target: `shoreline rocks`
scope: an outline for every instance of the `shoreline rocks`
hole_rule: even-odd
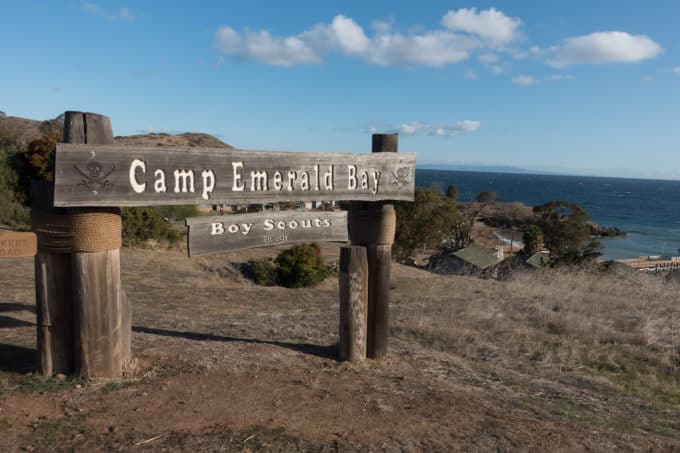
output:
[[[616,227],[610,226],[600,226],[589,221],[588,226],[590,232],[590,236],[595,237],[611,238],[616,237],[621,237],[626,236],[627,233]]]

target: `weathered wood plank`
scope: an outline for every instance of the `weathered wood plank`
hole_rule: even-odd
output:
[[[44,376],[50,376],[61,373],[66,374],[73,373],[75,352],[73,302],[71,271],[71,256],[67,254],[57,254],[41,252],[36,255],[35,262],[36,309],[37,325],[37,359],[38,371]]]
[[[367,357],[375,359],[383,358],[387,354],[389,331],[390,276],[391,272],[391,245],[368,244],[367,249],[369,276],[367,351]]]
[[[391,153],[375,154],[304,153],[232,150],[213,148],[189,148],[59,144],[57,148],[55,179],[55,206],[137,206],[212,203],[262,203],[282,201],[349,200],[413,200],[416,155]]]
[[[348,240],[346,211],[312,211],[307,212],[283,211],[279,212],[267,212],[209,217],[198,217],[185,219],[188,229],[188,246],[189,256],[207,255],[233,250],[303,242],[344,242]]]
[[[40,250],[34,259],[37,330],[37,359],[38,371],[44,376],[50,376],[61,373],[70,375],[74,370],[74,332],[72,278],[70,254],[57,254],[47,250]],[[30,187],[31,193],[31,207],[32,225],[36,225],[37,219],[44,214],[65,214],[65,208],[53,208],[53,184],[42,181],[33,180]],[[44,249],[44,243],[40,245]]]
[[[391,241],[390,237],[389,246],[379,240],[372,241],[367,246],[369,281],[368,314],[367,356],[374,359],[383,358],[387,353],[389,330],[390,272],[391,274]],[[398,151],[398,134],[372,134],[372,153],[380,155],[395,155]],[[394,212],[393,206],[385,202],[369,203],[369,211],[373,216],[373,228],[379,228],[379,220],[385,211]],[[376,239],[388,232],[386,231],[377,233]]]
[[[340,313],[339,346],[339,360],[344,361],[360,361],[366,359],[367,335],[368,276],[368,264],[366,247],[360,246],[347,246],[340,249],[339,282]]]
[[[35,256],[37,252],[37,239],[35,233],[29,232],[16,232],[0,231],[0,258],[29,257]]]
[[[99,252],[72,254],[72,262],[75,322],[76,329],[75,342],[76,349],[75,360],[75,368],[79,375],[86,378],[111,378],[121,376],[124,358],[122,333],[123,327],[123,311],[120,278],[120,260],[119,249]]]
[[[86,378],[115,378],[121,375],[124,360],[128,360],[130,332],[123,329],[130,329],[130,321],[129,304],[123,304],[120,274],[120,255],[118,249],[93,252],[76,252],[71,254],[71,269],[73,285],[75,345],[75,372]],[[65,117],[64,138],[68,141],[87,144],[82,146],[106,145],[114,142],[109,118],[99,114],[76,112],[66,112]],[[81,160],[87,161],[84,169],[88,175],[93,175],[96,170],[88,152],[82,148],[76,147],[81,154]],[[119,235],[120,231],[110,232]]]

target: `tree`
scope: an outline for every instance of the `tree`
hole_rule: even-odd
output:
[[[534,207],[537,225],[542,231],[544,244],[551,253],[551,259],[554,263],[565,264],[579,264],[596,259],[600,254],[598,241],[589,241],[588,214],[583,208],[574,203],[563,201],[552,201],[542,205]]]
[[[418,247],[439,246],[456,223],[460,221],[461,216],[452,200],[448,198],[442,198],[434,189],[416,188],[413,202],[395,202],[395,208],[397,212],[397,225],[395,241],[395,252],[402,257],[406,257],[414,252]]]
[[[487,204],[497,202],[498,198],[496,193],[492,191],[483,191],[477,195],[476,199],[475,199],[477,202]]]
[[[449,231],[448,238],[450,247],[456,250],[468,247],[472,241],[472,230],[474,223],[476,217],[462,214],[452,225]]]
[[[455,185],[449,184],[446,190],[446,197],[454,201],[454,202],[457,201],[459,194],[458,188]]]
[[[543,242],[543,233],[539,226],[532,224],[527,229],[524,233],[523,237],[524,245],[524,253],[527,255],[531,255],[537,252],[540,248]]]

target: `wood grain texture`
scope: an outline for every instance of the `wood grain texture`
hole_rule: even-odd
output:
[[[366,359],[367,336],[368,278],[368,264],[366,247],[358,246],[349,246],[340,248],[339,283],[340,315],[339,337],[339,361],[360,361]]]
[[[395,133],[391,134],[372,134],[372,153],[398,153],[398,141],[399,135]]]
[[[391,273],[391,246],[385,245],[369,244],[367,248],[369,281],[368,310],[367,357],[374,359],[383,358],[387,352],[389,332],[390,277]]]
[[[367,356],[374,359],[382,359],[387,353],[389,330],[390,273],[391,275],[391,245],[380,244],[376,241],[368,244],[367,249],[368,254],[369,276],[368,323],[367,348]],[[398,134],[372,134],[372,153],[380,155],[393,155],[398,153]],[[386,210],[393,210],[393,206],[388,203],[379,201],[374,203],[369,203],[368,211],[374,213],[373,227],[378,229],[379,221],[379,212]]]
[[[131,362],[132,358],[132,304],[125,290],[121,286],[121,301],[122,305],[121,310],[121,345],[123,366]]]
[[[347,229],[347,213],[343,211],[311,211],[307,212],[283,211],[281,212],[264,212],[260,213],[188,218],[186,222],[188,227],[188,248],[189,256],[195,256],[220,253],[225,251],[303,242],[344,242],[348,240]]]
[[[43,251],[37,253],[34,260],[37,330],[37,364],[38,372],[47,377],[60,373],[71,374],[74,370],[75,351],[73,308],[74,301],[72,289],[71,256],[67,254],[57,254]],[[31,195],[31,216],[43,213],[65,214],[65,208],[53,208],[53,184],[41,181],[33,180],[30,187]]]
[[[65,254],[41,253],[36,254],[35,261],[36,311],[37,337],[37,360],[38,372],[44,376],[48,377],[58,373],[71,374],[74,370],[75,351],[73,301],[71,270],[71,255]]]
[[[76,336],[76,353],[75,368],[78,374],[86,378],[107,378],[118,377],[122,374],[123,348],[121,335],[123,324],[120,277],[120,260],[119,249],[107,251],[90,253],[73,253],[72,263]]]
[[[123,311],[130,309],[129,305],[122,302],[120,274],[120,258],[119,249],[99,252],[80,252],[71,254],[71,270],[73,286],[75,343],[75,372],[85,378],[115,378],[121,375],[124,360],[129,359],[124,351],[130,338],[128,332],[123,332],[123,328],[129,328],[131,314]],[[109,119],[102,115],[78,112],[65,112],[64,138],[75,143],[94,145],[113,143],[113,136]],[[90,174],[95,174],[97,168],[91,162],[84,169]],[[79,148],[85,161],[92,156]],[[56,201],[56,182],[55,184],[55,203]]]
[[[412,200],[415,181],[415,154],[376,154],[301,153],[283,152],[230,150],[215,148],[149,147],[115,145],[88,145],[58,144],[57,149],[55,179],[55,206],[139,206],[214,203],[264,203],[280,201],[365,200]],[[267,176],[257,177],[258,171]]]
[[[113,135],[110,120],[107,116],[91,113],[72,111],[66,111],[64,117],[64,128],[63,139],[65,143],[84,144],[97,144],[102,145],[114,143]]]

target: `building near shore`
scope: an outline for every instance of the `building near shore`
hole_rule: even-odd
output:
[[[638,270],[645,272],[663,272],[680,270],[680,256],[675,256],[671,257],[656,255],[658,256],[644,256],[632,259],[622,259],[617,261]]]
[[[454,252],[442,253],[430,257],[427,268],[435,273],[444,274],[470,274],[492,276],[495,274],[494,267],[500,262],[494,255],[475,245],[472,245]]]
[[[539,269],[547,266],[549,261],[550,256],[550,252],[546,250],[542,250],[535,253],[525,261],[526,264],[535,269]]]

